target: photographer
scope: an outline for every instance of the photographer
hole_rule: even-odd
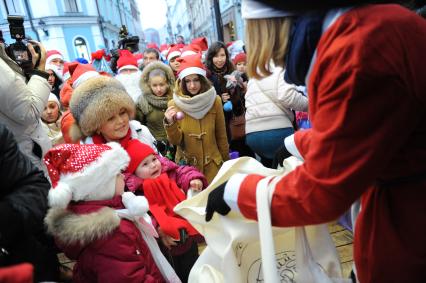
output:
[[[37,167],[44,170],[44,166],[42,160],[44,153],[51,147],[51,143],[42,128],[40,117],[47,103],[51,88],[48,82],[49,74],[45,72],[46,52],[42,44],[31,40],[27,47],[30,54],[31,61],[28,60],[18,63],[11,59],[10,52],[6,53],[6,47],[4,43],[0,43],[0,85],[0,122],[6,125],[14,134],[23,153],[28,156]],[[38,46],[40,50],[39,55],[35,50],[33,46]],[[36,68],[33,67],[39,62]]]

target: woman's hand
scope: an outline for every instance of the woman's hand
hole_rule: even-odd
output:
[[[164,246],[170,249],[174,246],[178,245],[177,244],[174,239],[165,233],[164,232],[161,228],[160,226],[157,231]]]
[[[203,182],[199,179],[194,179],[190,181],[190,186],[188,187],[194,191],[201,191],[203,187]]]
[[[230,95],[227,93],[222,93],[221,96],[223,102],[227,102],[230,98]]]
[[[164,114],[166,119],[168,123],[169,124],[173,124],[175,121],[175,117],[177,112],[177,108],[175,106],[172,106],[168,107]]]
[[[32,62],[34,67],[37,67],[35,66],[40,56],[39,66],[38,64],[37,69],[41,71],[45,71],[46,59],[46,50],[44,46],[39,42],[33,40],[29,40],[30,44],[27,45],[28,49],[30,52],[32,56]],[[40,54],[37,53],[34,48],[33,45],[35,45],[39,47],[40,49]]]

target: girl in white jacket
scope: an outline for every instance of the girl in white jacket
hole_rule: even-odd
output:
[[[271,167],[276,150],[283,144],[284,138],[294,133],[293,122],[295,118],[292,110],[307,111],[308,107],[308,99],[297,90],[295,85],[288,84],[284,80],[284,57],[287,46],[291,22],[291,18],[278,17],[265,19],[253,19],[247,20],[248,74],[250,78],[245,96],[246,114],[246,143],[255,153],[261,157],[261,161],[264,166]],[[259,46],[258,42],[265,42]]]

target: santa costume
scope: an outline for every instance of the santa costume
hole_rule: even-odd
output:
[[[354,201],[361,197],[361,212],[356,221],[354,247],[354,257],[359,282],[424,282],[426,277],[426,221],[426,162],[426,126],[424,122],[426,99],[426,56],[426,21],[400,5],[381,4],[330,10],[324,19],[324,30],[316,48],[316,53],[307,82],[309,97],[309,113],[312,120],[312,129],[297,132],[285,140],[285,146],[290,153],[304,159],[305,163],[279,180],[273,190],[271,209],[273,225],[286,227],[322,223],[335,220],[347,210]],[[224,194],[225,200],[233,210],[239,211],[247,218],[256,219],[256,186],[263,176],[242,174],[233,176],[227,183]],[[257,10],[244,5],[255,1],[243,1],[243,13],[247,16]],[[271,13],[265,13],[263,17],[268,18]],[[285,7],[285,0],[279,3]]]

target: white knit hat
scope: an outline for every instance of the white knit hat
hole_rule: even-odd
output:
[[[241,6],[241,10],[242,18],[245,19],[255,19],[272,18],[283,17],[294,16],[295,14],[291,12],[287,11],[280,11],[282,10],[275,9],[260,2],[252,0],[242,0]]]

